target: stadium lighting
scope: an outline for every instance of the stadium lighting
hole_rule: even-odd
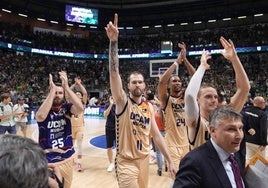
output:
[[[216,20],[208,20],[209,23],[216,22]]]
[[[182,23],[179,25],[188,25],[188,23],[184,22],[186,23]]]
[[[19,13],[18,15],[22,17],[29,17],[27,15]]]
[[[162,27],[162,25],[156,25],[153,27],[157,28]]]
[[[232,19],[230,18],[224,18],[221,20],[226,21],[228,21]]]
[[[201,24],[203,22],[199,21],[195,21],[197,22],[194,22],[194,24]]]
[[[175,24],[169,24],[166,26],[171,27],[175,26],[173,25]]]
[[[264,16],[263,15],[263,14],[255,14],[254,17]]]
[[[58,24],[58,22],[56,21],[50,21],[50,23]]]
[[[6,9],[2,9],[2,11],[9,13],[11,13],[11,11]]]
[[[142,26],[142,28],[146,29],[150,27],[148,26]]]
[[[127,30],[132,30],[134,28],[132,27],[126,27]]]
[[[90,28],[97,29],[97,26],[90,26]]]
[[[73,26],[73,24],[69,23],[65,24],[68,26]]]
[[[118,27],[119,30],[123,30],[125,28],[123,27]]]
[[[47,21],[45,19],[41,18],[37,18],[37,20],[45,22],[43,21]]]
[[[239,16],[238,19],[244,19],[248,16]]]
[[[85,28],[87,26],[83,25],[77,25],[81,28]]]

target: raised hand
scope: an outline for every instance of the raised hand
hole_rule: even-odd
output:
[[[200,66],[204,67],[205,69],[206,70],[210,68],[210,66],[207,62],[208,59],[211,59],[211,54],[208,53],[208,50],[207,52],[204,48],[203,51],[200,61]]]
[[[54,85],[52,74],[49,74],[49,84],[50,90],[54,88],[55,88],[55,83]]]
[[[178,64],[182,64],[183,60],[186,59],[186,46],[184,42],[180,43],[178,43],[178,47],[182,49],[181,50],[177,58],[177,60],[176,60]]]
[[[73,80],[75,80],[75,85],[77,85],[81,84],[82,81],[81,80],[79,77],[77,77]]]
[[[107,27],[105,27],[106,33],[110,41],[118,41],[119,32],[118,27],[118,16],[116,13],[114,16],[114,20],[113,24],[110,20],[109,23],[108,22]]]
[[[65,89],[65,86],[69,85],[68,84],[68,80],[67,73],[64,71],[60,71],[59,73],[61,81],[62,81],[62,85]]]
[[[223,37],[220,37],[220,41],[224,49],[225,50],[221,51],[221,54],[227,59],[231,61],[233,60],[234,57],[235,59],[236,53],[235,47],[232,41],[231,40],[230,38],[228,41]]]

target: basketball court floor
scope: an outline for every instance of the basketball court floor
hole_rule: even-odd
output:
[[[116,182],[115,172],[107,172],[107,168],[109,164],[105,148],[106,144],[105,137],[103,136],[105,133],[105,118],[99,117],[90,116],[86,116],[85,120],[85,124],[84,139],[82,149],[83,151],[82,166],[84,170],[81,172],[76,172],[76,166],[74,165],[73,171],[74,173],[72,185],[72,188],[118,188],[117,181]],[[149,188],[169,188],[171,180],[169,177],[169,172],[162,172],[162,176],[157,175],[157,164],[148,164],[150,167],[150,175]],[[38,137],[38,127],[36,123],[32,121],[27,130],[27,137],[31,138],[37,141]],[[22,135],[21,134],[20,130],[18,130],[18,134]],[[114,156],[115,154],[115,148],[114,150]]]

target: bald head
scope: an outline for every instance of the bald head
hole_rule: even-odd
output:
[[[262,109],[266,108],[265,107],[265,102],[264,98],[260,96],[256,96],[253,101],[253,105]]]

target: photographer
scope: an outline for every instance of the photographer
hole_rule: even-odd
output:
[[[8,134],[0,135],[0,182],[1,188],[52,188],[63,188],[63,179],[57,166],[53,164],[48,164],[45,154],[41,147],[35,142],[33,140],[16,135]]]
[[[27,117],[29,113],[29,108],[28,104],[25,104],[25,100],[23,96],[19,96],[17,102],[18,100],[17,104],[14,105],[13,110],[14,111],[18,112],[19,114],[14,117],[14,120],[16,124],[16,130],[18,131],[20,127],[24,137],[26,137],[27,125]]]

